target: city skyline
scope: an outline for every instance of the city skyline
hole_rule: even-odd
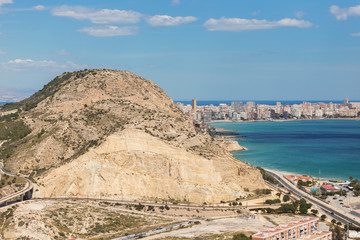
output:
[[[248,2],[228,1],[203,1],[163,0],[152,3],[142,0],[128,0],[119,2],[107,1],[49,1],[0,0],[0,90],[21,95],[26,96],[40,89],[52,79],[63,72],[89,68],[107,68],[131,71],[155,82],[175,100],[194,98],[218,100],[239,98],[265,100],[292,99],[296,100],[341,99],[347,98],[358,100],[360,61],[358,57],[360,53],[360,6],[358,1],[351,0],[345,3],[337,1],[279,1],[272,3],[262,0]]]
[[[351,118],[355,119],[360,117],[360,102],[349,101],[349,99],[344,99],[342,103],[335,103],[331,102],[327,103],[319,102],[306,102],[289,104],[289,103],[282,104],[282,102],[278,101],[274,105],[262,103],[258,104],[254,101],[240,102],[242,101],[235,101],[230,104],[226,103],[220,103],[219,105],[207,104],[199,106],[197,104],[197,100],[193,99],[191,103],[186,105],[181,102],[176,103],[179,108],[194,121],[194,124],[202,128],[207,128],[211,127],[211,122],[214,120],[249,121],[254,121],[258,120],[265,121],[282,120],[317,119],[340,118]]]

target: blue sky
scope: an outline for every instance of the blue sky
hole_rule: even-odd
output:
[[[355,100],[360,100],[360,1],[304,0],[285,1],[253,0],[153,0],[84,1],[76,0],[29,1],[21,0],[0,0],[0,95],[9,92],[33,93],[62,72],[88,68],[107,68],[131,71],[155,82],[175,100],[184,100],[193,98],[218,100],[235,99],[251,99],[334,100],[348,98]]]

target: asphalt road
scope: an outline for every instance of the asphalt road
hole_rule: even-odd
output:
[[[324,202],[323,202],[304,192],[299,189],[286,179],[285,179],[284,175],[275,171],[270,170],[266,169],[266,172],[271,175],[276,179],[286,188],[293,194],[297,195],[297,196],[305,199],[317,206],[325,212],[329,214],[334,218],[338,220],[344,224],[346,224],[350,223],[356,226],[360,227],[360,219],[353,215],[345,212],[334,207]]]
[[[25,187],[21,190],[12,194],[8,195],[5,197],[0,199],[0,205],[1,205],[10,201],[14,199],[19,198],[26,193],[32,189],[33,189],[33,183],[29,180],[25,178],[21,178],[24,179],[26,182]],[[13,176],[20,177],[14,174],[6,172],[5,170],[1,169],[0,170],[1,173]],[[2,167],[1,164],[0,167]]]

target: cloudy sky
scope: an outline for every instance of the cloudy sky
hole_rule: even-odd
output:
[[[0,92],[35,92],[61,72],[90,68],[107,68],[131,71],[155,82],[176,100],[184,100],[194,98],[205,100],[224,100],[247,99],[270,100],[277,99],[300,100],[335,100],[347,97],[353,100],[360,100],[360,1],[306,0],[170,0],[97,0],[54,0],[50,1],[34,0],[0,0]]]

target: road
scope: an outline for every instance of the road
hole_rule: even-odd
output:
[[[26,182],[25,185],[25,187],[21,190],[12,194],[8,195],[5,197],[0,199],[0,205],[6,204],[8,202],[15,199],[20,198],[21,200],[21,197],[25,196],[25,194],[33,190],[33,183],[29,180],[25,178],[21,178]],[[15,174],[10,173],[5,171],[2,164],[0,164],[0,173],[20,178],[22,177],[20,177]]]
[[[148,202],[138,201],[132,201],[112,199],[103,198],[85,197],[67,197],[63,196],[65,197],[56,197],[36,198],[32,198],[30,201],[56,200],[87,200],[94,201],[111,202],[125,204],[131,204],[135,205],[140,204],[147,206],[162,206],[167,205],[170,207],[193,208],[191,209],[224,209],[233,210],[250,209],[273,208],[277,208],[281,206],[281,204],[273,204],[271,205],[267,204],[251,205],[243,206],[245,205],[235,206],[228,206],[227,203],[222,206],[223,205],[209,205],[187,204],[180,204],[164,203],[154,202],[146,201]]]
[[[360,219],[351,214],[345,212],[326,203],[304,192],[299,189],[288,180],[285,178],[283,174],[277,172],[272,170],[266,169],[266,172],[272,176],[276,179],[287,189],[292,193],[296,195],[301,198],[303,198],[307,200],[313,204],[317,206],[325,212],[332,215],[335,218],[345,224],[350,223],[356,226],[360,227]]]
[[[146,232],[142,232],[135,234],[130,235],[112,239],[113,240],[119,240],[132,239],[136,239],[146,237],[165,232],[170,231],[181,228],[190,226],[196,224],[196,221],[190,221],[182,223],[181,223],[165,227],[147,231]]]

